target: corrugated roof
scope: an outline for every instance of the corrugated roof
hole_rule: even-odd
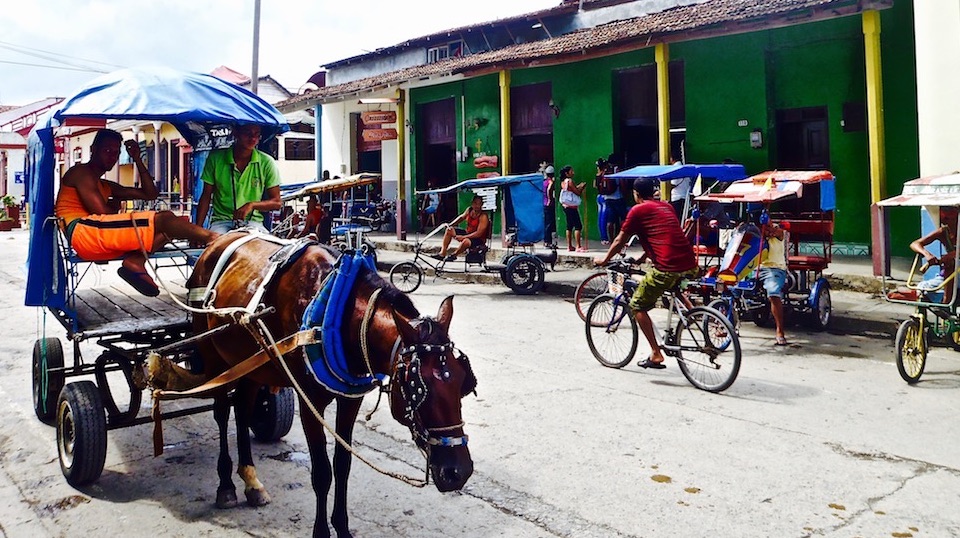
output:
[[[496,50],[403,69],[311,91],[276,104],[280,110],[294,110],[329,101],[336,101],[361,92],[369,92],[410,81],[432,77],[460,74],[476,74],[503,69],[573,61],[589,56],[598,56],[643,48],[659,43],[733,34],[804,23],[858,13],[870,9],[885,9],[893,6],[893,0],[712,0],[703,3],[677,7],[635,18],[627,19],[573,32],[549,39],[515,45]]]

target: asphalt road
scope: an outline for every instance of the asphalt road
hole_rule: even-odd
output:
[[[960,355],[943,348],[934,349],[922,382],[910,387],[897,376],[890,340],[848,335],[792,333],[793,347],[774,348],[772,331],[743,325],[744,363],[736,383],[721,395],[693,389],[670,358],[665,371],[644,371],[632,364],[619,371],[601,367],[591,356],[572,304],[554,296],[517,297],[502,286],[427,281],[412,297],[423,313],[434,313],[444,295],[456,295],[451,337],[470,358],[479,380],[478,395],[464,399],[464,413],[476,470],[463,492],[442,494],[431,488],[416,489],[354,462],[350,488],[351,525],[357,537],[407,537],[814,536],[960,536],[960,433],[954,425],[960,412]],[[0,488],[0,536],[304,536],[310,533],[314,512],[306,445],[298,423],[283,442],[254,446],[260,477],[274,498],[270,506],[221,511],[215,508],[217,436],[208,413],[165,422],[165,455],[152,457],[150,425],[110,431],[106,468],[98,483],[79,491],[66,484],[58,466],[54,430],[36,421],[31,402],[30,354],[37,335],[63,336],[58,324],[39,310],[22,306],[25,233],[0,234]],[[357,449],[381,467],[419,477],[424,465],[405,428],[394,422],[384,404],[368,422],[361,417],[376,404],[368,395],[356,432]],[[96,348],[87,346],[85,357],[96,357]],[[113,278],[110,267],[98,278]]]

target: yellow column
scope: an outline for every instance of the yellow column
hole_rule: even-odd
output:
[[[657,78],[658,116],[659,143],[658,148],[660,165],[672,164],[670,160],[670,112],[669,72],[668,68],[669,60],[669,52],[668,45],[664,43],[658,43],[655,48],[655,54]],[[661,200],[670,201],[672,184],[668,181],[661,181]]]
[[[869,162],[871,186],[871,199],[872,203],[880,202],[886,195],[885,140],[884,128],[880,40],[881,25],[879,11],[865,11],[862,15],[862,22],[865,44],[867,107]]]
[[[398,136],[397,141],[398,153],[397,157],[398,167],[397,171],[398,185],[397,217],[398,221],[396,227],[398,240],[406,240],[406,225],[408,218],[406,203],[406,186],[405,167],[406,143],[405,91],[401,89],[397,89],[397,128]]]
[[[510,89],[511,79],[510,72],[506,70],[502,70],[499,74],[500,104],[501,142],[501,153],[500,158],[502,175],[509,175],[511,167],[510,159],[511,149],[511,125],[510,121],[511,115]]]

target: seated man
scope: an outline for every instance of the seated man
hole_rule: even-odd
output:
[[[329,220],[326,212],[314,194],[308,198],[307,205],[307,212],[303,229],[297,237],[304,237],[310,234],[315,234],[318,240],[323,243],[330,243],[330,231]]]
[[[55,213],[62,221],[62,228],[72,247],[80,258],[90,261],[103,261],[123,258],[118,274],[138,291],[147,296],[158,296],[159,290],[153,279],[146,273],[144,252],[153,252],[172,239],[187,239],[199,244],[207,244],[219,235],[192,224],[169,211],[143,211],[118,214],[121,200],[154,200],[160,194],[141,157],[139,144],[131,139],[125,143],[126,150],[140,172],[141,188],[125,187],[101,178],[103,174],[114,167],[118,161],[122,136],[113,130],[101,129],[93,139],[89,162],[73,165],[62,178],[55,206]]]
[[[475,195],[472,200],[471,205],[449,225],[444,234],[441,251],[437,259],[449,261],[455,260],[457,256],[466,251],[472,246],[484,245],[490,229],[490,221],[488,215],[482,210],[483,200],[481,196]],[[449,245],[455,237],[460,244],[452,255],[447,254]],[[466,229],[456,228],[457,224],[466,221]]]
[[[940,213],[941,226],[926,235],[911,242],[910,249],[923,257],[925,266],[941,266],[941,270],[936,277],[926,280],[917,285],[920,290],[932,290],[937,288],[948,278],[953,274],[955,269],[954,264],[956,253],[957,225],[957,211],[953,208],[941,208]],[[936,256],[925,247],[939,240],[941,249],[944,253],[940,256]],[[943,303],[948,303],[952,301],[953,293],[956,283],[948,287],[944,291]]]

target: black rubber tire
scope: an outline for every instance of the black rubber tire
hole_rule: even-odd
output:
[[[100,477],[105,464],[107,441],[107,431],[106,416],[99,390],[94,382],[85,380],[67,384],[61,392],[58,401],[56,421],[57,443],[60,467],[65,478],[71,486],[78,487],[92,483]]]
[[[608,291],[608,274],[604,271],[600,271],[592,274],[586,277],[578,286],[575,291],[574,301],[577,312],[581,320],[586,321],[586,311],[594,299],[598,296]]]
[[[928,340],[926,334],[920,334],[920,321],[916,318],[912,317],[900,323],[895,338],[896,362],[898,371],[903,380],[910,384],[914,384],[919,381],[924,371],[928,349]]]
[[[677,357],[681,371],[691,384],[700,389],[710,392],[720,392],[730,387],[738,375],[741,363],[741,348],[739,338],[730,322],[723,314],[712,308],[706,307],[695,307],[684,314],[684,319],[679,320],[674,334],[677,344],[682,349]],[[722,333],[720,338],[729,338],[729,344],[723,352],[714,343],[718,332]]]
[[[401,291],[408,294],[417,290],[421,284],[423,279],[423,271],[417,264],[408,261],[398,263],[392,267],[389,273],[389,279],[392,285]]]
[[[621,368],[629,364],[636,354],[639,338],[639,331],[638,324],[630,308],[622,302],[617,302],[615,297],[611,295],[601,295],[592,302],[587,310],[585,322],[586,337],[589,349],[598,362],[608,368]]]
[[[50,425],[54,425],[57,409],[57,400],[65,383],[65,375],[63,371],[49,371],[53,369],[61,369],[64,365],[64,357],[62,345],[58,338],[43,338],[36,341],[34,346],[32,360],[33,401],[35,413],[39,420],[44,423]]]
[[[519,295],[530,295],[535,294],[542,289],[545,277],[545,272],[544,267],[541,261],[533,256],[524,254],[515,256],[509,261],[503,275],[505,284],[515,293]]]
[[[250,428],[255,438],[259,441],[269,443],[277,442],[290,432],[294,421],[296,396],[292,387],[283,387],[275,394],[271,393],[269,387],[264,386],[259,390],[251,418],[251,424]]]
[[[829,325],[832,318],[832,306],[830,294],[830,286],[825,280],[818,289],[816,294],[811,301],[811,309],[808,315],[807,322],[810,328],[819,331],[825,330]]]
[[[756,326],[763,328],[768,328],[772,327],[773,321],[769,303],[765,305],[750,311],[752,319]]]
[[[378,218],[372,218],[369,223],[368,226],[371,232],[375,232],[379,231],[383,223],[382,219]]]

